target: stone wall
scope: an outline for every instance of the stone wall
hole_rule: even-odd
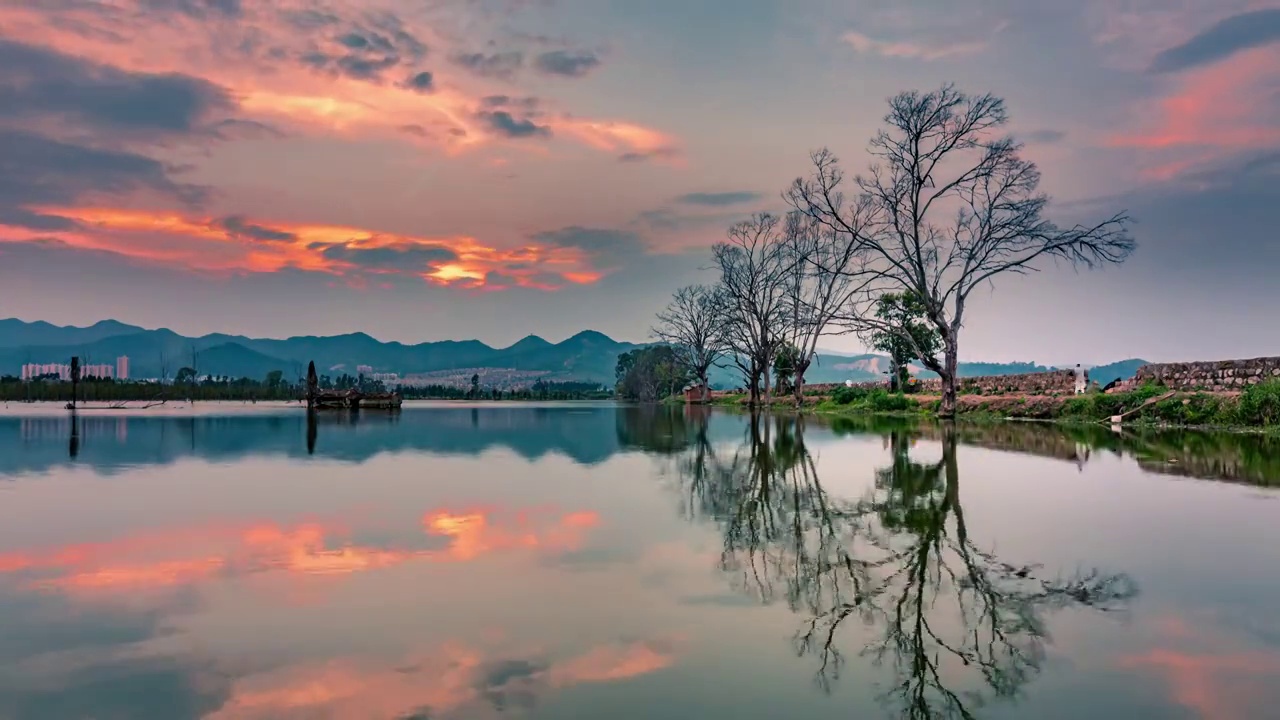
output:
[[[1071,370],[1056,370],[1047,372],[992,376],[963,377],[959,379],[961,393],[979,393],[983,395],[1018,394],[1051,395],[1074,394],[1074,376]],[[917,380],[921,392],[927,394],[941,394],[941,382],[937,377]],[[870,388],[888,388],[888,379],[879,381],[855,383],[853,387]],[[823,384],[821,385],[806,385],[807,389],[822,392],[829,392],[840,386],[839,384]]]
[[[1074,376],[1071,370],[1055,370],[1045,372],[1010,375],[965,377],[959,378],[959,389],[961,393],[979,393],[983,395],[1018,394],[1045,395],[1074,394]],[[941,380],[934,378],[919,381],[923,392],[934,394],[941,393]]]
[[[1155,383],[1177,390],[1200,390],[1223,391],[1237,390],[1267,380],[1280,380],[1280,356],[1242,360],[1233,360],[1202,362],[1148,364],[1139,368],[1131,385]]]

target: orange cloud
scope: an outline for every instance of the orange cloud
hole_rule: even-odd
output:
[[[451,54],[457,33],[436,27],[450,20],[465,25],[470,18],[451,17],[447,10],[396,13],[394,31],[382,26],[367,27],[378,11],[364,2],[338,0],[328,5],[335,21],[311,26],[289,20],[314,9],[304,0],[242,0],[240,12],[233,18],[160,11],[137,0],[109,0],[48,10],[38,3],[0,4],[0,24],[9,36],[129,72],[180,73],[205,79],[229,90],[239,116],[308,134],[346,138],[377,138],[424,145],[451,153],[506,139],[478,119],[484,97],[509,91],[439,60]],[[662,134],[631,123],[573,120],[538,114],[538,124],[602,150],[640,152]],[[342,40],[355,27],[401,44],[385,53],[366,56]],[[416,87],[409,80],[424,69],[431,72],[429,88]],[[374,61],[358,69],[340,60]],[[515,139],[512,145],[527,146],[528,140]],[[57,12],[58,23],[50,22],[50,12]],[[468,12],[460,6],[451,15]]]
[[[577,248],[532,243],[516,248],[494,248],[468,236],[425,238],[343,226],[292,224],[237,218],[194,217],[173,212],[117,209],[39,207],[32,211],[78,222],[85,230],[49,232],[0,225],[0,242],[55,238],[74,248],[110,252],[141,261],[204,272],[267,273],[289,268],[348,277],[374,275],[412,275],[437,285],[478,289],[492,286],[494,290],[512,286],[555,291],[569,284],[589,284],[598,281],[604,273],[592,268],[587,255]],[[491,272],[506,282],[495,282]]]

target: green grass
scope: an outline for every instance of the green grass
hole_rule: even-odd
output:
[[[1147,406],[1125,420],[1131,425],[1260,429],[1280,432],[1280,381],[1270,381],[1249,387],[1237,398],[1201,392],[1183,393]],[[1138,387],[1129,392],[1108,394],[1093,392],[1060,400],[1047,396],[1020,398],[1011,402],[985,401],[960,405],[965,420],[985,420],[1014,418],[1052,421],[1067,424],[1085,424],[1109,421],[1111,417],[1135,410],[1151,399],[1167,393],[1169,388],[1155,384]],[[829,396],[815,404],[807,403],[804,410],[832,415],[869,415],[873,414],[914,416],[938,414],[941,401],[935,400],[923,405],[906,395],[892,394],[883,389],[837,387]],[[719,405],[742,406],[745,395],[730,395],[717,398],[714,402]],[[772,408],[793,409],[793,397],[774,398]]]

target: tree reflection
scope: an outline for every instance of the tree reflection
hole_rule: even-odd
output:
[[[845,500],[829,495],[819,479],[815,460],[804,443],[805,418],[757,417],[747,423],[746,438],[738,447],[720,448],[694,439],[680,464],[692,511],[717,522],[725,539],[721,563],[737,589],[768,603],[783,598],[793,611],[807,616],[795,638],[797,653],[817,659],[817,684],[828,690],[848,661],[849,645],[873,667],[886,669],[893,679],[880,695],[885,706],[902,718],[969,718],[989,700],[1013,698],[1042,667],[1048,634],[1044,619],[1050,611],[1070,607],[1107,611],[1122,608],[1137,590],[1127,576],[1091,572],[1064,579],[1040,578],[1037,567],[1011,564],[973,541],[962,506],[954,427],[942,428],[941,457],[932,462],[917,462],[909,451],[914,431],[902,426],[887,434],[891,463],[875,472],[874,484],[861,499]]]

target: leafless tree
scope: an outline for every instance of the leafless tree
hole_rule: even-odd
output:
[[[833,322],[875,277],[866,271],[865,255],[857,235],[832,229],[817,222],[807,214],[793,210],[786,217],[782,248],[782,265],[784,269],[784,288],[785,340],[797,350],[794,365],[793,390],[797,408],[803,405],[804,376],[816,356],[818,340],[830,332]]]
[[[762,391],[767,404],[770,392],[769,371],[774,355],[784,338],[786,281],[784,243],[779,228],[780,218],[768,213],[760,213],[733,226],[728,233],[728,239],[713,246],[713,255],[721,272],[719,291],[723,294],[725,335],[734,363],[742,373],[750,394],[750,403],[754,407],[760,403]]]
[[[709,394],[709,371],[725,354],[728,349],[722,305],[716,288],[700,285],[693,285],[678,289],[666,309],[657,315],[659,325],[652,330],[652,334],[659,339],[672,345],[679,362],[702,384],[702,400],[707,401]]]
[[[842,189],[845,179],[836,157],[826,149],[813,153],[814,174],[795,181],[787,194],[790,204],[829,230],[855,236],[868,264],[859,271],[873,279],[843,316],[854,330],[898,331],[870,312],[875,300],[884,292],[909,292],[921,299],[943,342],[943,358],[922,356],[923,364],[943,379],[942,415],[955,413],[959,337],[970,292],[1003,273],[1028,273],[1050,259],[1087,267],[1123,262],[1136,246],[1127,230],[1130,218],[1122,212],[1094,224],[1059,227],[1043,217],[1049,198],[1039,190],[1040,173],[1035,164],[1020,157],[1022,146],[1011,137],[1000,134],[1009,121],[1004,102],[993,95],[969,96],[947,84],[932,93],[907,92],[890,99],[885,128],[871,141],[869,150],[876,160],[866,174],[854,178],[856,199],[850,203]]]

